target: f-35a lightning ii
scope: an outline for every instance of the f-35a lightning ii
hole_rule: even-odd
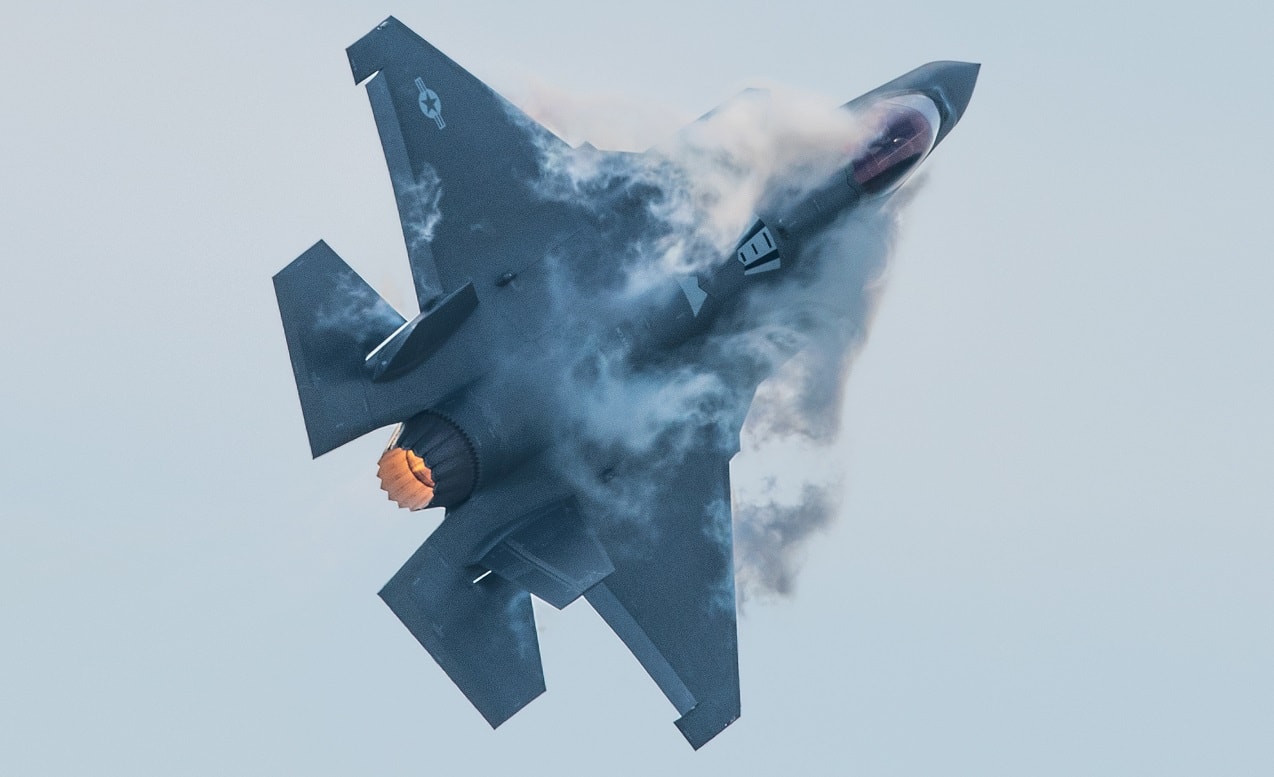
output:
[[[796,345],[779,341],[765,356],[721,345],[775,300],[799,308],[801,296],[779,292],[817,281],[817,263],[850,260],[811,248],[843,215],[888,196],[954,128],[970,100],[979,66],[955,61],[926,64],[844,105],[861,133],[802,186],[776,184],[758,198],[751,223],[688,276],[657,278],[634,291],[628,260],[633,245],[655,245],[670,229],[653,206],[686,183],[642,155],[570,147],[392,17],[347,49],[354,79],[366,86],[398,202],[420,313],[407,321],[321,241],[273,277],[312,454],[317,457],[378,428],[398,424],[378,464],[382,487],[401,507],[445,507],[443,522],[379,594],[491,725],[500,725],[545,690],[530,595],[561,608],[584,597],[626,644],[681,715],[676,726],[697,749],[740,716],[729,468],[753,394]],[[659,381],[690,374],[715,387],[671,425],[643,421],[667,411]],[[592,433],[599,412],[655,432],[642,442]],[[563,187],[559,167],[578,161],[608,171],[589,186]]]

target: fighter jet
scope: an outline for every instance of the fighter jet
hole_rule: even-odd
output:
[[[560,609],[583,597],[619,636],[677,710],[679,731],[697,750],[740,715],[729,464],[739,448],[739,432],[758,386],[790,355],[779,342],[766,358],[720,345],[785,288],[808,281],[815,263],[849,260],[811,249],[838,219],[895,191],[962,118],[974,87],[978,64],[930,62],[836,109],[851,113],[862,134],[805,187],[779,187],[760,198],[750,224],[691,275],[649,280],[635,292],[624,257],[666,228],[650,204],[685,183],[644,155],[570,146],[391,17],[346,50],[355,82],[366,85],[396,198],[420,312],[408,321],[323,242],[313,245],[273,278],[311,452],[315,458],[375,430],[396,425],[377,467],[382,488],[401,508],[445,508],[442,523],[380,591],[381,598],[494,728],[545,691],[531,595]],[[711,408],[696,407],[673,425],[645,421],[660,413],[659,380],[688,373],[712,381]],[[642,443],[594,433],[595,415],[608,413],[636,428],[655,429]],[[559,166],[573,160],[609,170],[591,185],[562,191]],[[800,295],[786,294],[783,304],[799,306]]]

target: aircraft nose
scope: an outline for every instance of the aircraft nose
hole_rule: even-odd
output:
[[[981,64],[951,61],[939,63],[938,72],[934,73],[934,78],[952,113],[952,125],[958,122],[970,102]]]
[[[942,115],[942,125],[938,132],[935,144],[940,143],[961,118],[971,99],[981,64],[955,61],[934,61],[921,66],[845,104],[850,110],[867,108],[876,100],[895,96],[901,93],[917,93],[926,95],[939,105]]]

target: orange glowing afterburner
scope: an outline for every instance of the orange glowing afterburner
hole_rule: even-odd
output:
[[[477,479],[477,462],[473,447],[464,434],[453,422],[435,413],[427,412],[416,416],[396,428],[378,462],[378,473],[382,488],[398,506],[414,511],[430,507],[450,507],[463,501],[469,496]]]
[[[391,446],[385,450],[378,462],[378,476],[381,482],[381,489],[388,493],[388,498],[401,507],[411,510],[418,510],[428,506],[434,496],[435,483],[430,469],[423,459],[410,450]]]

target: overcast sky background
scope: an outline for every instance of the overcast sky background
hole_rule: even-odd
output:
[[[1263,775],[1274,773],[1274,243],[1269,226],[1274,110],[1269,91],[1271,10],[1257,2],[1111,4],[738,2],[727,14],[712,4],[679,0],[603,8],[592,2],[351,3],[81,4],[9,4],[0,14],[0,358],[0,773],[6,775],[497,774],[525,767],[542,774]],[[537,608],[548,692],[494,733],[374,594],[438,522],[394,508],[376,486],[382,432],[311,462],[269,277],[321,237],[403,310],[412,289],[387,175],[365,93],[353,85],[343,50],[391,13],[516,102],[558,92],[579,135],[649,146],[746,85],[778,81],[844,101],[931,59],[979,60],[984,70],[966,118],[928,163],[927,183],[910,208],[876,326],[848,384],[844,515],[811,548],[793,598],[749,605],[739,625],[744,717],[696,754],[671,724],[676,714],[621,643],[588,607]]]

